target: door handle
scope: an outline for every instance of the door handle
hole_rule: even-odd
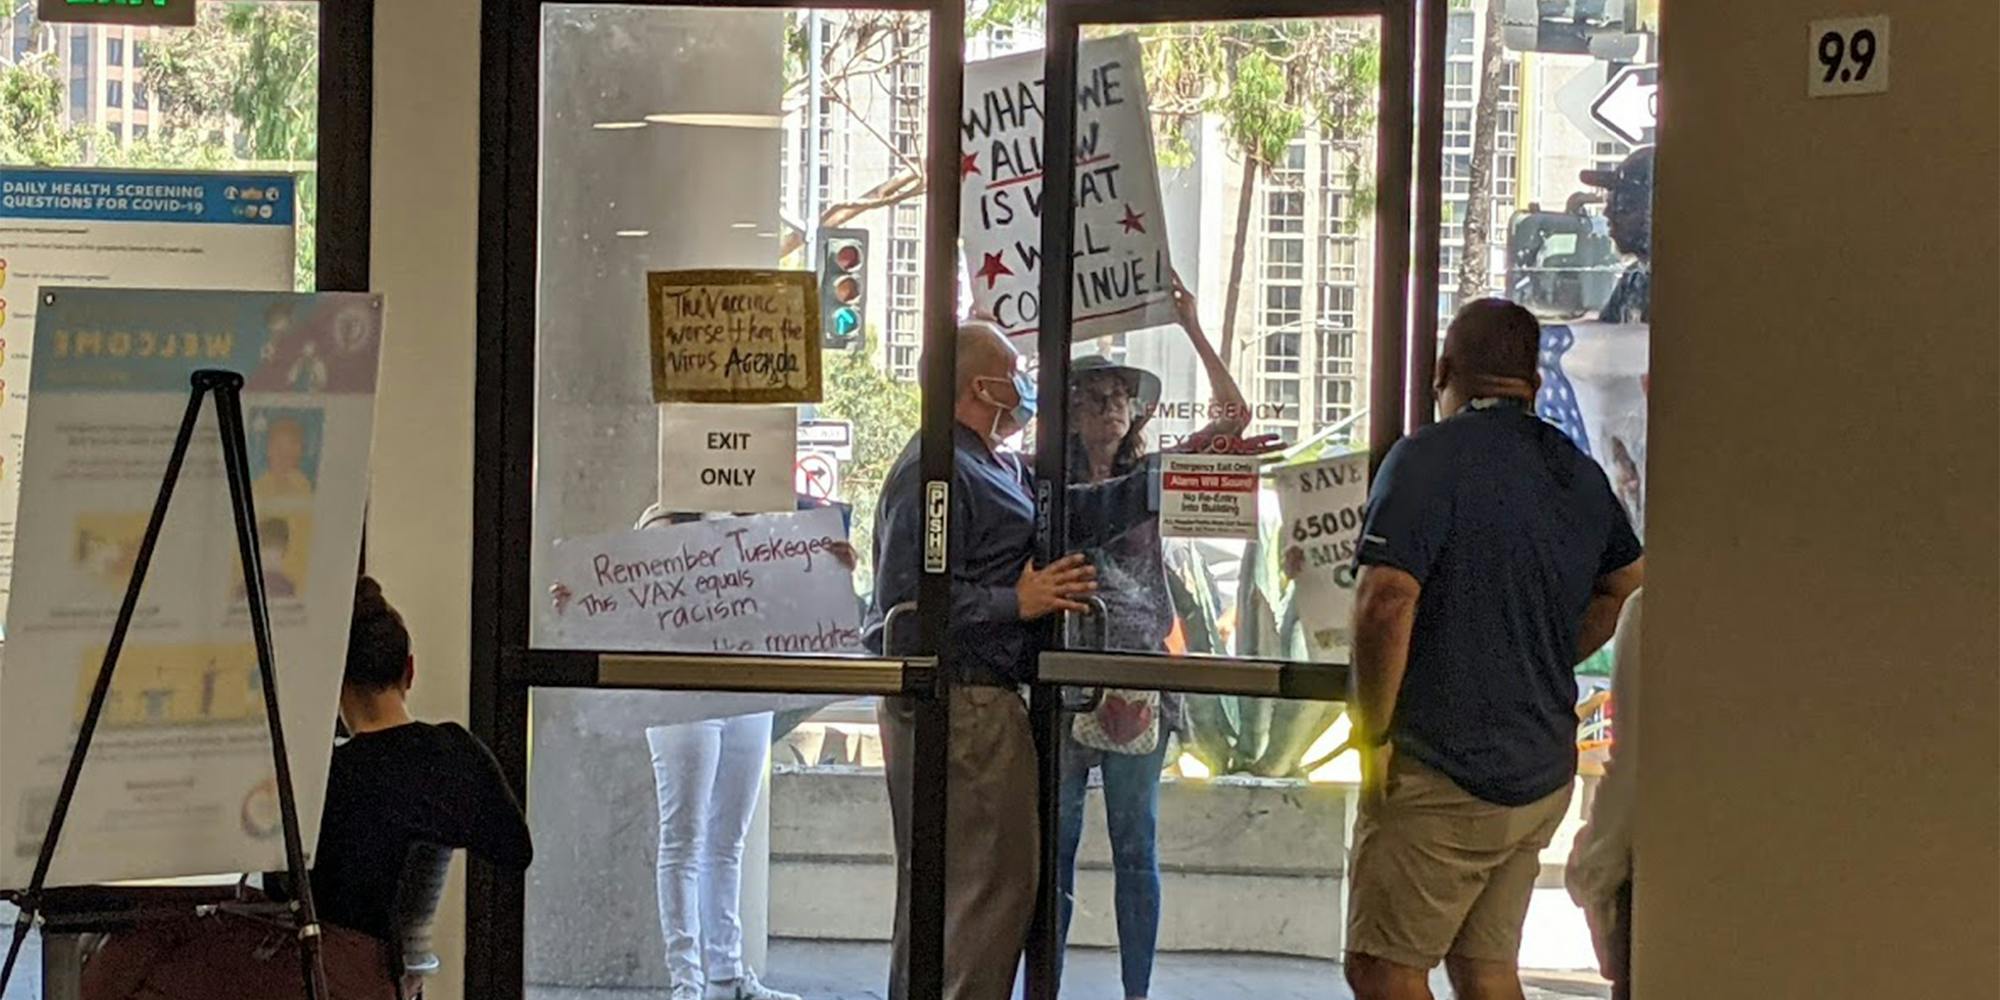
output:
[[[1090,648],[1097,652],[1108,650],[1108,607],[1101,597],[1091,594],[1081,600],[1090,610],[1082,617],[1073,612],[1065,612],[1065,636],[1071,649],[1077,648],[1076,637],[1082,629],[1078,626],[1084,619],[1095,619],[1095,646]],[[1103,701],[1104,689],[1100,687],[1088,688],[1065,688],[1062,692],[1062,708],[1066,711],[1081,714],[1095,711]]]
[[[896,625],[901,618],[916,611],[918,606],[917,602],[913,600],[900,603],[892,607],[884,616],[882,633],[883,655],[889,657],[899,657],[903,655],[898,648]]]

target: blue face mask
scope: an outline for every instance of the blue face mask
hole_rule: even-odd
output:
[[[986,401],[1001,409],[995,415],[991,433],[996,440],[1004,437],[1000,429],[1003,418],[1011,418],[1017,430],[1025,428],[1032,422],[1037,412],[1038,391],[1035,381],[1025,372],[1017,371],[1012,374],[1010,381],[1019,401],[1010,408],[993,398],[990,393],[986,394]],[[999,381],[990,377],[984,381]]]

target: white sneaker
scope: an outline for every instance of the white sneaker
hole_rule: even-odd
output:
[[[703,987],[699,984],[691,981],[680,981],[672,984],[668,1000],[705,1000]]]
[[[772,989],[761,983],[753,970],[745,968],[739,978],[728,980],[710,980],[706,992],[706,1000],[803,1000],[799,996]],[[682,1000],[677,994],[673,1000]]]

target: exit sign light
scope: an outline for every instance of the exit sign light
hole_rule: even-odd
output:
[[[196,0],[39,0],[37,13],[40,21],[54,23],[89,23],[149,26],[193,26],[196,20]]]

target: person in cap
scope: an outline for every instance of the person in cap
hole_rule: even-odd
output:
[[[1557,428],[1535,417],[1539,322],[1517,303],[1487,298],[1465,306],[1449,325],[1434,381],[1444,419],[1405,438],[1390,451],[1372,484],[1360,541],[1353,649],[1355,740],[1364,752],[1364,781],[1352,860],[1346,972],[1358,1000],[1429,1000],[1428,971],[1443,961],[1460,1000],[1520,1000],[1516,966],[1523,924],[1545,849],[1567,809],[1576,769],[1575,665],[1610,640],[1626,599],[1642,583],[1642,549],[1603,469]]]
[[[1065,720],[1058,818],[1058,883],[1062,942],[1066,942],[1074,905],[1075,875],[1091,771],[1099,772],[1113,860],[1114,904],[1124,993],[1128,1000],[1142,1000],[1149,995],[1161,915],[1161,889],[1156,834],[1160,780],[1169,738],[1178,720],[1177,699],[1160,691],[1105,690],[1094,709]],[[1151,372],[1091,354],[1071,361],[1069,435],[1066,452],[1070,483],[1106,483],[1142,467],[1147,454],[1147,428],[1161,398],[1162,380]],[[1165,652],[1177,618],[1167,574],[1168,554],[1156,519],[1147,519],[1083,552],[1097,571],[1097,596],[1106,604],[1106,648],[1126,652]],[[1250,413],[1240,388],[1201,330],[1194,298],[1176,278],[1173,295],[1178,318],[1211,382],[1210,422],[1191,438],[1191,448],[1237,447]]]
[[[1636,150],[1611,170],[1586,170],[1580,175],[1583,182],[1606,191],[1606,217],[1612,240],[1620,252],[1633,258],[1632,263],[1620,277],[1600,312],[1600,319],[1614,323],[1650,323],[1651,216],[1652,206],[1654,147],[1646,146]]]

